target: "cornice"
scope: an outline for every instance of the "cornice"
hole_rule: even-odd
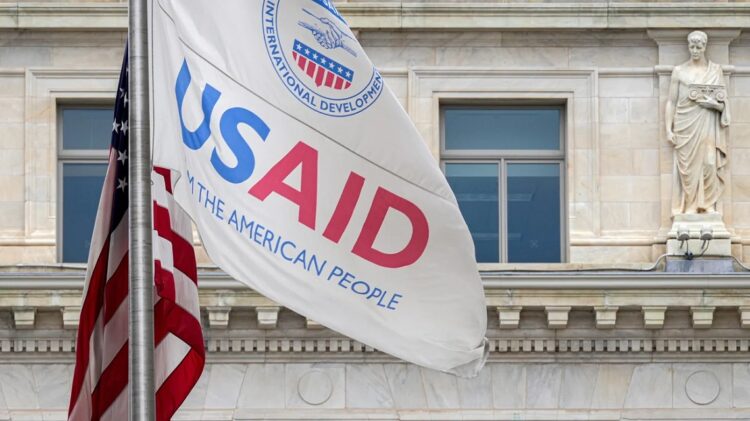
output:
[[[19,29],[127,29],[128,19],[127,3],[23,3],[7,3],[0,6],[0,28]]]
[[[523,289],[560,291],[565,290],[705,290],[746,290],[750,296],[750,272],[720,273],[715,274],[695,273],[670,273],[640,269],[616,271],[601,267],[588,267],[584,265],[574,265],[570,270],[549,269],[479,270],[486,291],[500,291],[508,289]],[[79,290],[83,288],[83,283],[86,272],[84,265],[61,265],[46,266],[12,266],[0,267],[0,291],[7,290]],[[222,271],[210,269],[199,270],[200,288],[207,290],[249,290],[245,285],[237,281]]]
[[[337,7],[346,16],[352,26],[362,29],[373,28],[394,28],[411,29],[424,28],[487,29],[528,28],[551,29],[603,29],[704,27],[721,28],[746,26],[750,18],[747,14],[750,5],[734,3],[676,2],[654,4],[649,3],[574,2],[566,3],[469,3],[405,2],[384,4],[373,2],[361,3],[344,3]]]
[[[434,2],[373,2],[339,3],[337,7],[355,30],[379,29],[602,29],[683,28],[702,27],[717,28],[741,28],[750,26],[750,3],[690,2],[646,3],[575,2],[567,3],[492,3]],[[122,30],[127,27],[127,7],[125,3],[68,3],[24,2],[20,3],[10,3],[0,6],[0,28],[19,29],[77,29]]]
[[[707,288],[729,282],[746,283],[749,277],[743,274],[711,275],[648,273],[483,273],[486,285],[490,361],[677,361],[730,362],[745,361],[750,350],[750,288]],[[200,302],[209,361],[228,363],[326,361],[332,362],[397,361],[372,348],[340,335],[288,310],[217,271],[203,269],[200,273]],[[78,324],[84,270],[82,266],[61,265],[29,272],[22,267],[0,268],[0,362],[45,361],[70,361],[75,347],[75,334]],[[578,288],[567,284],[587,281],[601,285],[635,282],[642,288]],[[665,288],[664,281],[693,286],[689,288]],[[540,282],[553,283],[558,287],[538,288]],[[517,282],[522,288],[508,288],[508,282]],[[644,288],[649,283],[657,285],[661,282],[660,288]]]
[[[624,319],[638,328],[652,330],[667,329],[666,314],[671,311],[683,314],[684,326],[696,329],[709,329],[715,326],[732,326],[737,329],[750,329],[750,291],[747,274],[710,275],[692,274],[615,273],[609,274],[553,273],[483,273],[487,311],[501,329],[522,330],[528,328],[521,319],[536,311],[547,329],[570,329],[569,319],[584,311],[595,329],[605,331],[618,327]],[[32,330],[36,328],[39,314],[62,313],[62,328],[76,329],[80,312],[83,269],[67,268],[61,271],[48,273],[0,272],[0,311],[10,312],[16,330]],[[240,317],[253,328],[271,332],[284,328],[280,314],[286,311],[282,306],[219,272],[199,272],[200,286],[200,304],[209,328],[221,331],[232,327],[231,318]],[[301,330],[314,332],[322,327],[312,320],[297,316]],[[724,318],[719,324],[715,324],[715,318]]]
[[[696,273],[668,273],[643,269],[621,270],[608,270],[596,267],[589,268],[584,265],[575,265],[571,270],[548,269],[522,270],[481,270],[480,275],[487,291],[500,291],[509,289],[562,291],[591,290],[704,290],[708,291],[723,290],[739,290],[733,293],[750,296],[750,272],[708,274]],[[0,267],[0,290],[78,290],[82,289],[86,268],[82,265],[54,265],[41,267],[10,266]],[[199,270],[200,289],[205,290],[250,290],[245,285],[235,280],[221,270]]]

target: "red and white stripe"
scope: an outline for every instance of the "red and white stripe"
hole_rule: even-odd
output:
[[[175,202],[172,193],[172,180],[170,169],[155,167],[152,176],[153,217],[154,223],[153,250],[155,263],[154,270],[156,297],[154,312],[155,340],[156,421],[169,420],[178,409],[200,377],[205,363],[205,351],[200,319],[196,261],[192,243],[192,226],[188,217]]]
[[[116,151],[110,150],[110,163],[100,201],[90,252],[76,347],[76,361],[68,420],[126,420],[128,415],[127,389],[128,375],[128,213],[108,235],[114,185],[114,168],[116,164]],[[169,169],[155,168],[152,174],[152,185],[154,233],[153,238],[155,297],[154,303],[156,400],[157,420],[169,420],[177,410],[201,375],[206,360],[199,314],[196,262],[191,240],[192,232],[189,217],[174,203]]]
[[[322,66],[319,65],[313,61],[308,59],[303,55],[293,51],[292,55],[298,66],[302,70],[311,78],[314,80],[317,86],[324,85],[338,90],[347,89],[351,86],[351,82],[348,81]]]

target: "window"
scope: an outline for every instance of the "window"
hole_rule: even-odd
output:
[[[58,191],[58,258],[64,263],[79,263],[87,261],[91,237],[103,182],[107,167],[108,152],[111,141],[113,110],[111,106],[60,106],[58,113],[58,172],[59,176]]]
[[[441,109],[441,151],[443,168],[447,179],[455,194],[474,241],[477,261],[481,263],[506,262],[511,263],[560,262],[565,259],[564,188],[564,143],[563,138],[564,110],[562,106],[500,106],[484,107],[446,106]]]

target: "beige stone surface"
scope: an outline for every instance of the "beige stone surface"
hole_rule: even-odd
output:
[[[654,231],[659,228],[660,220],[660,203],[656,201],[651,202],[645,202],[634,204],[633,203],[629,204],[630,208],[630,219],[629,228],[634,229],[648,231]]]
[[[601,200],[604,202],[650,202],[659,197],[659,178],[654,176],[634,176],[603,176],[600,178],[601,182]]]
[[[653,75],[633,76],[622,75],[612,76],[602,76],[599,81],[599,96],[605,98],[611,97],[620,98],[630,98],[653,97],[655,93],[654,90],[654,79]]]
[[[633,175],[656,176],[659,174],[659,169],[660,169],[658,149],[637,149],[633,151]]]
[[[614,97],[616,98],[600,98],[599,103],[600,110],[599,118],[602,123],[629,123],[629,112],[628,110],[629,102],[627,98]]]
[[[637,124],[654,124],[658,123],[658,113],[653,112],[658,106],[658,98],[654,97],[650,97],[648,98],[631,98],[629,101],[629,122]]]
[[[750,377],[747,360],[748,292],[741,289],[566,289],[558,283],[555,288],[487,288],[491,363],[477,379],[457,380],[396,361],[298,316],[247,289],[201,289],[210,363],[179,419],[505,419],[610,420],[629,419],[692,420],[749,418]],[[669,219],[672,155],[663,133],[664,80],[674,64],[686,61],[684,34],[697,27],[749,28],[747,2],[702,2],[700,15],[687,3],[628,1],[597,2],[496,0],[463,1],[346,0],[336,2],[359,31],[363,46],[415,123],[436,160],[440,159],[439,105],[449,102],[469,104],[565,103],[564,122],[569,263],[544,265],[489,265],[483,275],[489,284],[503,277],[487,275],[531,268],[543,273],[515,273],[530,282],[553,278],[578,282],[594,278],[609,282],[640,279],[631,272],[617,275],[579,273],[574,277],[547,272],[619,267],[644,270],[665,250]],[[0,166],[0,272],[54,271],[50,266],[16,268],[17,263],[51,265],[56,264],[57,103],[110,99],[125,40],[125,2],[59,0],[51,2],[0,2]],[[0,419],[65,419],[79,291],[5,291],[0,292],[0,380]],[[729,135],[731,180],[725,205],[732,252],[750,258],[750,36],[732,28],[708,54],[713,60],[727,65],[734,119]],[[300,399],[299,378],[315,367],[331,375],[332,399],[317,407]],[[700,371],[714,373],[721,392],[706,409],[690,396],[703,396],[710,385],[686,387],[692,375]],[[196,247],[199,264],[211,264],[200,244]],[[58,5],[88,5],[61,14]],[[13,310],[22,324],[29,330],[15,330]],[[83,31],[83,25],[106,29]],[[47,282],[60,274],[41,276]]]
[[[607,202],[602,202],[601,207],[602,216],[601,227],[603,231],[612,231],[626,229],[628,228],[630,219],[630,207],[629,203]]]
[[[407,7],[415,14],[402,21],[403,30],[388,29],[404,11],[382,7],[359,8],[360,1],[339,2],[345,12],[355,14],[354,25],[362,25],[357,36],[401,103],[406,107],[434,156],[439,159],[439,105],[445,101],[472,103],[475,97],[486,103],[550,100],[568,102],[565,128],[567,165],[566,178],[569,241],[575,245],[580,239],[607,238],[607,247],[571,246],[570,261],[650,262],[652,246],[670,222],[664,204],[671,194],[671,155],[663,137],[661,115],[664,71],[661,67],[686,60],[684,35],[693,27],[673,30],[636,28],[625,30],[539,30],[534,27],[542,21],[527,20],[528,29],[507,32],[504,26],[478,31],[471,27],[447,31],[435,25],[439,18],[423,15],[425,2],[414,2]],[[0,145],[0,205],[22,215],[14,221],[0,221],[0,240],[30,236],[55,241],[56,207],[56,101],[106,97],[116,75],[125,36],[122,29],[91,32],[82,29],[53,32],[0,32],[0,131],[6,135]],[[709,57],[737,66],[729,76],[734,118],[730,134],[731,195],[726,205],[731,228],[750,230],[750,171],[742,163],[750,158],[750,120],[743,116],[750,114],[750,71],[741,67],[750,62],[750,35],[715,31],[711,35],[719,43],[709,49]],[[478,26],[486,25],[486,17],[476,13],[506,8],[506,2],[487,1],[468,6],[464,18],[443,14],[464,2],[441,2],[448,8],[435,9],[447,26],[477,18]],[[75,74],[77,70],[109,72],[107,77],[97,74]],[[199,261],[207,263],[211,260],[199,249]],[[42,253],[42,260],[54,261],[54,254]],[[381,22],[383,30],[371,30],[373,22]],[[110,16],[101,19],[107,26],[114,22]],[[588,13],[590,5],[585,5],[578,13]],[[639,25],[636,15],[628,24]],[[529,3],[521,7],[545,7]],[[644,245],[631,246],[633,239]],[[713,6],[704,13],[715,13]]]
[[[622,262],[648,262],[653,261],[650,244],[649,246],[572,246],[570,249],[570,262],[575,263],[598,263],[612,265]]]

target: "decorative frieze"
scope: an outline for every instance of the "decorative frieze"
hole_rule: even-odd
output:
[[[504,288],[502,282],[518,282],[523,275],[517,275],[508,281],[498,278],[485,282],[489,320],[487,333],[492,360],[546,360],[564,354],[567,359],[611,358],[610,353],[624,361],[652,358],[672,359],[680,353],[690,353],[692,359],[737,359],[750,350],[742,328],[750,328],[750,293],[740,288],[713,288],[724,280],[699,283],[711,287],[650,289],[634,278],[639,288],[623,288],[616,279],[613,288],[564,288],[535,284],[544,274],[528,281],[529,288]],[[223,361],[244,361],[262,359],[289,361],[306,357],[335,361],[346,361],[359,358],[365,353],[378,360],[393,359],[355,340],[343,337],[310,319],[285,311],[281,306],[249,289],[227,279],[213,280],[209,277],[200,290],[200,299],[205,325],[206,344],[210,355]],[[64,289],[54,289],[51,280],[35,289],[36,281],[0,284],[0,319],[12,322],[0,327],[0,353],[7,359],[34,352],[36,358],[58,361],[72,358],[80,309],[80,288],[69,282]],[[647,275],[647,279],[656,282],[678,282],[666,276]],[[666,319],[673,328],[656,333],[653,329],[664,329]],[[573,282],[590,282],[583,275]],[[718,323],[723,327],[719,330],[709,329]],[[729,282],[741,282],[744,278],[737,277]]]
[[[562,338],[495,338],[489,340],[491,353],[612,353],[660,353],[693,352],[708,353],[721,352],[725,353],[750,351],[750,340],[743,338],[673,338],[654,339],[648,337],[626,338],[598,338],[584,337]],[[207,347],[210,352],[239,353],[278,353],[293,352],[334,354],[349,353],[373,353],[377,351],[361,343],[347,338],[287,338],[279,339],[257,338],[217,338],[207,339]]]
[[[572,357],[582,354],[616,353],[624,358],[631,354],[635,359],[642,358],[644,353],[655,354],[693,353],[693,359],[700,359],[700,355],[722,354],[722,358],[730,360],[738,359],[745,360],[744,353],[750,352],[750,339],[739,336],[729,337],[698,338],[687,336],[671,338],[655,338],[644,336],[626,338],[622,337],[603,338],[579,336],[566,338],[556,337],[499,337],[493,334],[489,339],[489,350],[492,358],[501,358],[509,354],[526,355],[530,358],[534,358],[533,354],[568,354]],[[251,359],[270,354],[323,354],[338,358],[344,358],[348,355],[355,358],[357,354],[378,354],[381,359],[392,359],[365,344],[348,338],[330,336],[322,337],[288,337],[270,338],[249,334],[235,335],[228,336],[209,335],[206,340],[206,347],[209,353],[226,355],[238,353],[238,357]],[[71,335],[64,336],[44,337],[0,338],[0,353],[16,354],[22,353],[64,354],[74,352],[75,338]],[[325,358],[319,355],[315,358]]]

